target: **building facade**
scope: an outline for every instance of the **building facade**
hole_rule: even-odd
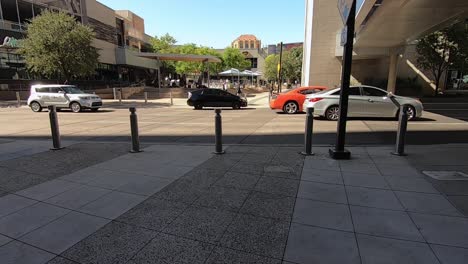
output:
[[[417,55],[415,47],[416,41],[425,35],[445,27],[451,24],[465,21],[468,13],[468,2],[464,0],[454,0],[441,5],[436,1],[410,0],[357,0],[356,27],[352,68],[352,83],[359,83],[378,86],[391,92],[404,93],[416,87],[421,90],[412,92],[423,94],[433,94],[435,86],[433,78],[430,73],[417,68]],[[337,7],[337,1],[323,0],[306,0],[305,34],[302,85],[322,85],[330,87],[338,87],[341,83],[341,73],[343,49],[341,45],[341,34],[343,27],[343,23]],[[443,88],[448,83],[444,77],[440,84]],[[454,76],[463,75],[454,72]]]
[[[245,57],[245,59],[249,61],[250,65],[249,70],[254,71],[258,71],[263,72],[265,65],[265,59],[267,56],[267,51],[261,47],[261,41],[255,35],[245,34],[247,35],[242,35],[235,39],[231,44],[231,48],[238,48]]]
[[[116,11],[94,0],[0,0],[0,44],[4,43],[0,48],[0,79],[6,80],[10,79],[29,79],[34,78],[27,73],[24,62],[17,52],[17,44],[26,35],[26,23],[46,9],[53,10],[62,10],[73,16],[80,22],[91,27],[95,32],[96,36],[92,45],[99,49],[99,64],[94,80],[132,82],[141,82],[155,77],[159,65],[156,61],[136,56],[136,52],[143,52],[151,50],[150,37],[145,32],[143,19],[128,10],[120,10]]]

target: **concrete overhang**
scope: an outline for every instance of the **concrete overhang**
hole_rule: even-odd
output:
[[[468,17],[468,0],[365,0],[359,10],[356,19],[356,35],[355,46],[357,49],[362,48],[389,48],[402,46],[412,42],[425,35],[449,25],[458,21],[462,21]]]

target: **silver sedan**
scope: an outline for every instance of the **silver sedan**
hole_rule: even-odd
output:
[[[349,98],[348,117],[397,117],[399,112],[398,107],[394,104],[390,98],[391,94],[382,89],[370,86],[352,86],[349,90]],[[307,96],[302,109],[313,107],[315,115],[322,116],[330,120],[338,120],[339,116],[339,106],[340,88],[337,88],[313,94]],[[411,119],[417,118],[422,116],[423,108],[422,104],[419,100],[407,97],[399,96],[394,96],[400,105],[408,105],[408,118]]]

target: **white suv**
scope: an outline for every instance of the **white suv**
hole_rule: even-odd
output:
[[[35,112],[40,112],[42,109],[51,105],[55,105],[58,109],[65,108],[69,108],[76,113],[84,109],[91,109],[91,111],[97,111],[102,105],[102,101],[100,97],[94,94],[86,94],[75,86],[71,85],[32,85],[29,98],[28,99],[28,106]]]

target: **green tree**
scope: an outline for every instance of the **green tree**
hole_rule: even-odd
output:
[[[290,83],[296,80],[300,80],[301,78],[302,71],[303,49],[299,47],[296,47],[284,53],[282,65],[283,69],[282,70],[283,78],[287,80],[289,84]]]
[[[466,61],[466,53],[467,38],[460,37],[460,32],[455,25],[454,25],[447,28],[430,34],[420,39],[417,44],[416,49],[418,54],[417,63],[422,69],[430,71],[435,81],[435,95],[437,96],[439,91],[441,78],[444,72],[445,72],[452,66],[462,61]]]
[[[242,71],[250,67],[250,62],[246,60],[244,55],[240,52],[240,50],[236,48],[229,47],[225,49],[225,50],[222,57],[223,62],[223,66],[226,70],[231,68],[235,68],[241,71]]]
[[[271,54],[265,59],[265,67],[264,72],[265,78],[269,81],[274,81],[277,79],[278,75],[278,71],[277,66],[279,62],[279,55]]]
[[[58,73],[61,79],[67,82],[76,77],[82,77],[94,74],[98,61],[99,54],[97,49],[91,45],[95,35],[91,28],[83,25],[75,20],[75,18],[64,12],[58,12],[44,11],[41,15],[36,17],[29,22],[27,29],[27,36],[24,40],[20,52],[24,57],[28,68],[31,72],[38,73],[49,77]]]
[[[177,43],[177,40],[172,36],[167,33],[166,34],[160,37],[156,36],[150,40],[153,48],[153,51],[157,53],[173,53],[175,49],[173,46]]]

